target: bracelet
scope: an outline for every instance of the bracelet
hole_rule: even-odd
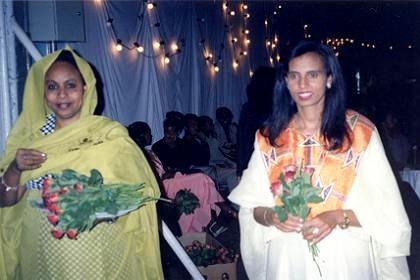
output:
[[[4,177],[2,175],[0,178],[0,183],[5,187],[5,191],[8,192],[11,190],[17,190],[18,188],[18,186],[17,185],[13,187],[9,185],[4,181]]]
[[[348,228],[350,223],[350,219],[345,210],[343,210],[343,223],[340,223],[339,226],[341,229],[346,229]]]
[[[270,226],[270,225],[267,221],[266,217],[267,213],[267,211],[269,210],[265,209],[263,215],[263,221],[266,226]]]

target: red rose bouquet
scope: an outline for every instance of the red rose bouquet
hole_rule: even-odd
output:
[[[47,211],[47,220],[54,226],[51,231],[55,238],[60,239],[66,234],[68,238],[73,239],[80,233],[91,229],[95,226],[99,219],[106,218],[115,218],[141,207],[146,203],[157,198],[145,196],[141,190],[144,188],[144,184],[133,185],[123,184],[104,184],[102,174],[97,170],[93,168],[90,172],[90,177],[76,172],[70,169],[66,169],[60,174],[53,174],[52,178],[44,179],[41,191],[42,201],[34,201],[33,206]]]
[[[310,204],[323,202],[323,199],[319,195],[322,190],[311,185],[311,179],[314,169],[309,167],[302,167],[298,168],[294,165],[289,165],[284,168],[284,172],[279,176],[279,181],[272,184],[270,189],[275,196],[278,205],[274,206],[274,210],[281,222],[286,221],[289,213],[294,216],[298,217],[305,221],[310,211]],[[321,274],[320,268],[315,258],[318,256],[319,250],[316,244],[310,244],[308,240],[308,246],[313,259],[317,266],[320,273]]]

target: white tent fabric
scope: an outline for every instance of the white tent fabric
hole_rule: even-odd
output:
[[[223,12],[218,1],[158,1],[158,6],[151,10],[144,10],[144,1],[84,1],[86,42],[70,44],[71,46],[96,67],[102,80],[105,104],[103,114],[126,125],[139,120],[146,121],[151,126],[155,141],[163,136],[162,124],[166,112],[176,110],[185,113],[195,113],[199,115],[208,115],[214,119],[216,107],[225,106],[231,109],[236,119],[239,117],[240,108],[246,99],[245,89],[249,79],[249,68],[245,65],[236,69],[232,68],[233,52],[229,36],[225,31]],[[150,58],[128,49],[118,52],[114,48],[115,39],[107,22],[108,16],[112,18],[116,35],[130,48],[136,40],[136,34],[142,21],[139,15],[144,11],[143,24],[139,34],[138,42],[144,45],[145,54],[157,56]],[[170,64],[161,63],[164,52],[153,50],[152,40],[161,40],[166,39],[166,52],[170,49],[169,43],[185,39],[185,45],[181,47],[181,53],[171,57]],[[219,64],[221,71],[216,73],[207,65],[200,40],[206,39],[205,44],[217,57],[221,42],[226,46],[220,53],[222,58]],[[153,26],[160,20],[160,28]],[[204,18],[200,23],[196,18]],[[243,64],[248,63],[243,59]]]
[[[5,147],[5,144],[8,133],[17,117],[18,106],[17,95],[16,72],[15,47],[14,35],[12,29],[12,1],[2,1],[0,4],[0,93],[0,142],[0,153],[1,155]]]

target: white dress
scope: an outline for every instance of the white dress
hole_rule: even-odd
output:
[[[352,209],[356,215],[362,227],[350,227],[344,230],[337,227],[332,233],[319,243],[320,255],[317,259],[322,274],[322,278],[308,249],[307,241],[298,233],[285,233],[273,227],[266,227],[256,222],[253,216],[253,208],[260,206],[270,207],[274,206],[273,196],[269,189],[270,184],[259,146],[255,141],[254,152],[239,184],[230,194],[229,199],[240,206],[239,218],[241,231],[241,253],[246,271],[250,280],[267,279],[271,280],[280,279],[326,279],[330,280],[351,279],[410,279],[406,259],[409,252],[411,229],[401,198],[397,184],[385,155],[377,130],[375,129],[372,134],[369,144],[359,164],[358,171],[351,190],[344,205],[344,209]]]

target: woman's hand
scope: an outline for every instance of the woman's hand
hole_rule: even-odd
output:
[[[27,170],[31,170],[39,168],[46,160],[47,159],[46,154],[36,150],[32,149],[25,149],[21,148],[16,151],[15,159],[11,164],[14,169],[19,172],[21,172]]]
[[[300,218],[293,216],[289,214],[286,221],[282,222],[278,219],[277,215],[272,208],[266,207],[258,207],[254,209],[254,217],[256,221],[263,225],[268,226],[274,226],[278,229],[284,232],[301,232],[303,226],[303,222]]]
[[[339,223],[341,220],[343,215],[342,212],[344,210],[333,210],[324,212],[318,215],[314,218],[305,222],[303,228],[303,238],[315,244],[317,243],[329,235],[332,231]]]
[[[288,217],[286,221],[282,222],[278,219],[277,215],[274,211],[274,210],[270,209],[270,215],[266,215],[268,216],[267,221],[270,221],[270,224],[274,226],[280,230],[284,232],[301,232],[303,227],[303,220],[298,217],[288,214]]]

